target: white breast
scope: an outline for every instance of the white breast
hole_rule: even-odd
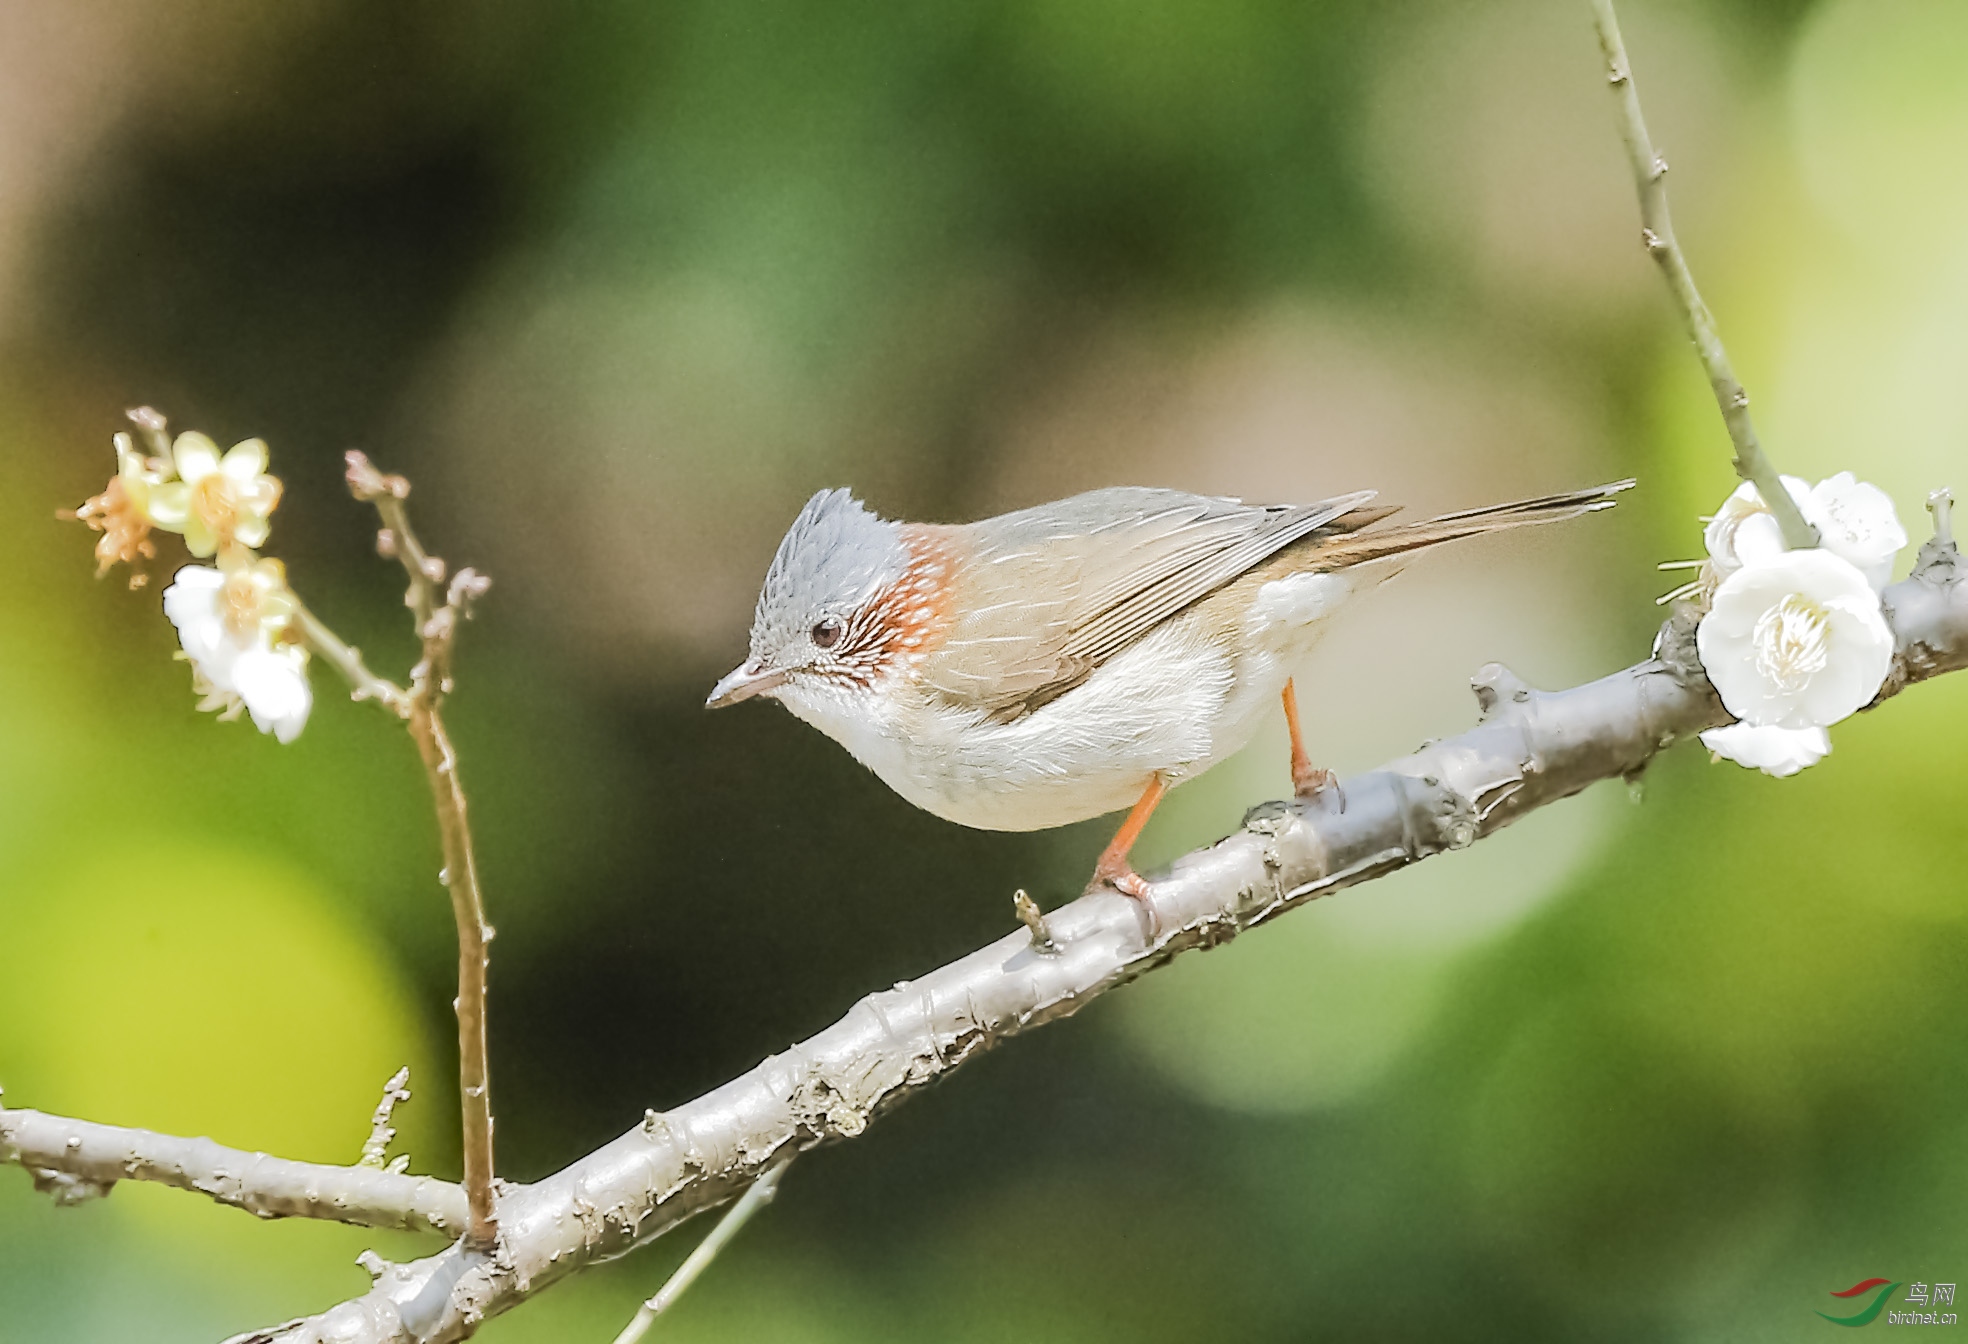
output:
[[[1081,685],[1015,721],[1001,722],[924,697],[786,687],[778,696],[794,713],[832,737],[911,803],[946,819],[984,830],[1032,830],[1058,826],[1130,807],[1157,772],[1175,783],[1194,776],[1244,746],[1315,638],[1315,626],[1351,587],[1338,575],[1298,575],[1261,587],[1245,619],[1242,641],[1211,639],[1192,613],[1167,622],[1102,665]]]

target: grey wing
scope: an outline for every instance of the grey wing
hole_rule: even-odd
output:
[[[1366,504],[1374,493],[1360,492],[1309,505],[1261,506],[1168,490],[1123,487],[1097,491],[968,526],[965,563],[956,577],[961,614],[924,671],[927,682],[948,697],[1014,718],[1078,685],[1094,668],[1173,615],[1282,550]]]

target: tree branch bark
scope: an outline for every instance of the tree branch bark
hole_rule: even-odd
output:
[[[767,1170],[731,1207],[657,1292],[644,1302],[632,1319],[617,1336],[613,1344],[638,1344],[655,1322],[696,1280],[756,1213],[775,1198],[778,1185],[792,1160],[789,1155]]]
[[[186,1138],[49,1115],[36,1110],[0,1110],[0,1162],[17,1163],[30,1171],[38,1188],[53,1195],[58,1203],[72,1204],[105,1195],[118,1179],[144,1180],[193,1191],[264,1218],[307,1217],[367,1226],[431,1232],[454,1238],[467,1226],[467,1203],[462,1188],[436,1178],[412,1176],[369,1167],[342,1167],[296,1161],[224,1147],[207,1138]]]
[[[1482,717],[1477,726],[1351,780],[1314,803],[1270,803],[1251,810],[1238,834],[1184,857],[1150,884],[1159,937],[1135,900],[1114,893],[1092,892],[949,966],[861,1000],[841,1021],[701,1098],[659,1115],[545,1181],[512,1190],[500,1200],[501,1241],[491,1255],[457,1246],[407,1266],[379,1266],[371,1292],[320,1315],[236,1338],[231,1344],[439,1344],[468,1337],[480,1322],[588,1265],[619,1256],[738,1194],[787,1155],[861,1134],[876,1117],[999,1041],[1061,1017],[1188,950],[1216,945],[1306,902],[1478,840],[1533,810],[1606,779],[1634,777],[1665,747],[1731,721],[1700,670],[1693,647],[1694,614],[1683,609],[1662,628],[1653,658],[1572,690],[1539,693],[1494,663],[1473,679]],[[1883,595],[1899,650],[1882,699],[1919,680],[1968,666],[1968,586],[1953,542],[1938,538],[1924,546],[1914,574]]]

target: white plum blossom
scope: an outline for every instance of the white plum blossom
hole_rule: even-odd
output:
[[[117,472],[102,492],[67,514],[102,534],[96,548],[100,574],[118,562],[132,564],[156,556],[153,529],[182,534],[193,557],[216,557],[216,567],[192,565],[179,570],[163,597],[163,608],[177,630],[203,710],[219,710],[226,719],[249,713],[259,729],[289,743],[304,727],[312,706],[307,652],[290,629],[298,605],[279,562],[259,558],[254,551],[268,540],[271,514],[280,502],[282,482],[267,473],[267,447],[260,439],[248,439],[223,452],[204,433],[184,432],[165,445],[163,417],[146,409],[130,412],[142,435],[116,434]],[[155,457],[139,451],[138,438],[160,449]],[[145,581],[141,572],[132,578],[133,587]]]
[[[177,478],[151,486],[145,508],[152,524],[162,529],[182,533],[192,556],[203,558],[241,546],[250,549],[263,545],[270,531],[269,516],[278,505],[282,491],[280,480],[267,474],[267,445],[260,439],[246,439],[221,455],[215,443],[203,433],[187,432],[179,435],[171,448]]]
[[[279,562],[265,560],[233,564],[224,570],[201,566],[184,566],[162,596],[165,613],[177,629],[185,657],[191,662],[201,709],[220,710],[227,719],[246,711],[260,731],[273,734],[281,743],[291,742],[304,727],[312,705],[305,648],[282,640],[294,606]]]
[[[1723,503],[1706,527],[1704,538],[1715,580],[1719,581],[1745,565],[1779,554],[1786,549],[1780,526],[1753,483],[1744,480]],[[1798,477],[1782,476],[1782,482],[1803,513],[1812,488]]]
[[[1820,547],[1851,562],[1865,574],[1875,591],[1882,590],[1890,579],[1893,559],[1909,540],[1889,496],[1872,484],[1858,481],[1850,471],[1837,473],[1811,487],[1797,477],[1780,477],[1805,520],[1818,530]],[[1779,525],[1753,483],[1742,482],[1708,523],[1704,536],[1713,580],[1719,581],[1740,568],[1786,550]]]
[[[1760,557],[1729,574],[1718,587],[1696,633],[1700,660],[1726,708],[1738,719],[1751,725],[1801,729],[1831,725],[1871,702],[1885,679],[1893,656],[1893,637],[1881,613],[1879,598],[1864,575],[1849,559],[1817,548]]]
[[[1831,750],[1829,736],[1823,727],[1796,729],[1739,723],[1701,732],[1700,740],[1716,756],[1779,778],[1786,778],[1823,759]]]
[[[1857,481],[1849,470],[1820,481],[1801,504],[1803,514],[1820,532],[1820,547],[1851,562],[1862,571],[1875,591],[1882,590],[1890,580],[1893,560],[1909,540],[1889,496],[1871,483]]]
[[[153,558],[157,552],[149,535],[154,524],[148,509],[153,489],[167,481],[166,463],[144,458],[126,433],[115,437],[118,470],[101,493],[88,499],[81,507],[61,515],[82,522],[102,535],[96,546],[99,579],[118,562],[134,566],[142,559]],[[139,572],[131,578],[131,588],[141,587],[147,578]]]
[[[1889,580],[1895,555],[1908,541],[1888,495],[1843,471],[1812,486],[1795,477],[1780,477],[1802,516],[1819,532],[1818,548],[1788,551],[1778,524],[1753,484],[1741,483],[1710,520],[1704,538],[1709,555],[1699,579],[1669,596],[1695,596],[1708,608],[1697,631],[1697,651],[1723,703],[1740,722],[1701,734],[1714,755],[1784,778],[1814,764],[1831,751],[1825,728],[1872,701],[1890,668],[1894,642],[1881,612],[1878,594]]]

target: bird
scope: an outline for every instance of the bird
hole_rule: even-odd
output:
[[[1334,611],[1359,589],[1388,576],[1408,554],[1446,541],[1600,511],[1635,482],[1630,480],[1381,527],[1395,512],[1368,489],[1308,504],[1259,505],[1165,488],[1114,486],[962,525],[884,520],[843,487],[813,494],[782,539],[761,585],[745,660],[709,692],[709,709],[769,697],[834,740],[908,802],[950,822],[992,831],[1041,830],[1129,809],[1095,866],[1088,891],[1107,885],[1151,908],[1148,885],[1130,864],[1131,847],[1168,790],[1227,758],[1251,740],[1274,700],[1286,713],[1294,795],[1315,800],[1339,785],[1307,755],[1293,679]]]

